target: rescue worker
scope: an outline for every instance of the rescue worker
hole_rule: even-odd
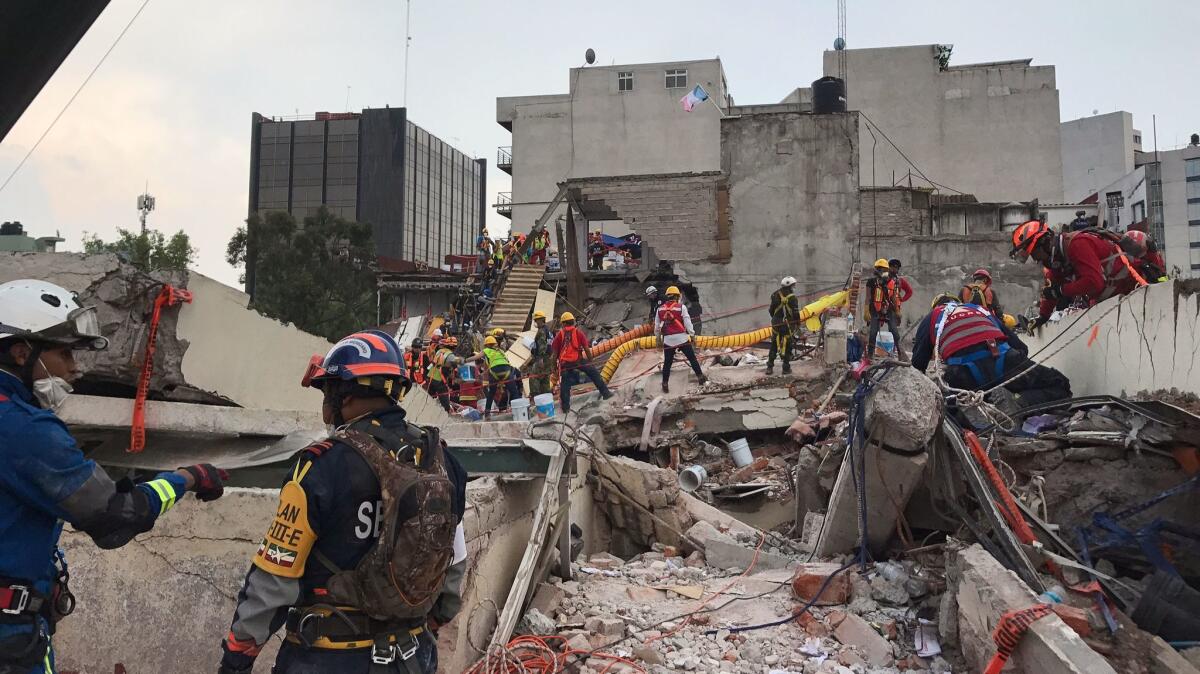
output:
[[[491,414],[493,402],[497,404],[500,411],[506,410],[512,400],[522,397],[521,374],[518,368],[512,366],[509,362],[505,353],[499,346],[499,342],[495,336],[487,336],[485,340],[480,356],[486,361],[488,370],[487,400],[484,413],[486,417]],[[497,395],[502,386],[506,396],[499,399]]]
[[[777,356],[782,360],[782,373],[786,375],[791,373],[791,361],[793,357],[793,343],[792,334],[799,323],[800,307],[798,297],[793,293],[796,280],[793,276],[785,276],[781,281],[781,287],[771,295],[769,309],[773,332],[766,370],[767,374],[773,374],[774,363]]]
[[[647,323],[653,325],[657,317],[659,307],[662,303],[662,299],[657,288],[652,285],[645,288],[645,294],[650,307],[649,315]]]
[[[501,327],[497,327],[490,330],[486,335],[496,338],[498,344],[498,348],[505,350],[511,348],[514,338],[508,335],[505,329]]]
[[[544,312],[538,310],[533,313],[533,320],[535,329],[526,378],[528,382],[530,397],[551,392],[550,378],[554,368],[554,361],[551,346],[553,336],[547,324],[547,318]]]
[[[603,241],[601,232],[593,232],[589,237],[588,253],[589,257],[589,269],[594,270],[602,270],[604,257],[606,252],[606,247]]]
[[[1134,265],[1145,280],[1150,283],[1158,283],[1168,280],[1164,260],[1159,252],[1155,240],[1145,232],[1138,230],[1127,230],[1120,245],[1134,258]]]
[[[413,383],[418,385],[424,387],[427,381],[426,372],[429,362],[429,358],[425,350],[422,340],[418,337],[413,339],[409,350],[404,353],[404,362],[406,371],[410,373]]]
[[[661,388],[664,393],[668,393],[670,373],[676,351],[682,352],[696,375],[701,386],[707,384],[708,380],[703,373],[695,353],[692,342],[695,332],[687,307],[680,302],[681,292],[676,286],[669,286],[665,293],[665,302],[659,307],[654,324],[654,335],[660,339],[663,346],[664,356]]]
[[[1068,228],[1072,231],[1080,231],[1089,228],[1091,224],[1084,210],[1079,210],[1075,212],[1075,219],[1070,223]]]
[[[981,268],[974,271],[970,282],[966,284],[960,289],[959,298],[961,302],[973,304],[985,308],[999,318],[1005,314],[992,287],[992,278],[990,272],[986,269]]]
[[[897,308],[897,318],[899,319],[902,313],[902,305],[910,300],[913,294],[913,288],[907,279],[901,275],[901,269],[902,265],[900,259],[894,258],[889,260],[889,265],[890,275],[899,285],[899,305]]]
[[[0,542],[0,671],[9,674],[51,674],[56,671],[51,640],[57,622],[73,611],[76,602],[69,588],[66,560],[58,545],[64,522],[87,535],[103,550],[122,547],[137,535],[151,530],[158,518],[192,491],[203,502],[221,497],[224,473],[205,463],[158,474],[153,479],[137,484],[115,483],[101,467],[85,456],[56,412],[72,390],[71,383],[82,374],[74,358],[77,350],[103,350],[109,341],[101,335],[95,307],[81,307],[74,294],[54,284],[36,280],[18,280],[0,285]]]
[[[575,319],[571,312],[564,312],[560,317],[560,329],[551,342],[551,349],[556,358],[560,376],[560,396],[564,414],[570,411],[571,387],[579,383],[580,376],[586,376],[596,387],[605,400],[613,396],[597,370],[590,362],[592,357],[588,339],[583,330],[577,327]]]
[[[395,342],[384,332],[371,330],[351,334],[336,344],[324,358],[315,355],[301,384],[323,391],[322,419],[338,429],[327,439],[303,449],[281,492],[278,510],[251,562],[223,648],[220,673],[250,672],[260,650],[281,626],[287,630],[272,671],[278,674],[362,672],[432,674],[438,669],[435,630],[459,612],[466,557],[462,520],[465,509],[466,473],[440,441],[438,429],[409,424],[399,403],[410,386]]]
[[[1085,230],[1056,234],[1040,221],[1032,220],[1017,227],[1012,234],[1013,248],[1011,254],[1014,259],[1025,263],[1031,257],[1045,267],[1048,284],[1043,288],[1038,317],[1029,328],[1035,330],[1045,324],[1055,309],[1061,304],[1065,305],[1077,300],[1093,304],[1118,294],[1125,294],[1147,283],[1134,266],[1133,260],[1120,246],[1121,237],[1114,233],[1093,228]]]
[[[450,336],[442,339],[438,345],[437,349],[431,358],[427,369],[430,395],[436,398],[446,412],[450,412],[452,399],[455,392],[457,377],[457,368],[461,365],[476,361],[477,357],[464,358],[454,353],[458,345],[457,337]]]
[[[912,366],[924,372],[933,356],[935,339],[941,360],[947,365],[942,378],[950,387],[974,391],[985,390],[1026,369],[1033,363],[1027,357],[1028,349],[1013,332],[992,313],[977,305],[960,303],[953,295],[943,294],[934,299],[932,310],[918,324],[914,342]],[[989,399],[1009,415],[1024,408],[1071,397],[1070,382],[1063,374],[1052,368],[1034,364],[1033,370],[997,390]]]
[[[869,329],[867,348],[862,357],[869,361],[874,355],[877,337],[882,325],[886,323],[894,341],[897,357],[903,359],[903,352],[900,345],[898,313],[900,305],[899,283],[891,277],[891,270],[888,260],[881,258],[874,262],[874,275],[867,280],[868,299],[867,304],[867,317]]]
[[[533,239],[531,243],[532,252],[529,260],[531,264],[546,265],[546,258],[550,242],[548,231],[543,229],[533,235]]]

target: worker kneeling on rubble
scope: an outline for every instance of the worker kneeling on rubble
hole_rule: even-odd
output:
[[[0,542],[0,674],[49,674],[55,670],[50,638],[58,621],[73,611],[76,602],[68,587],[66,562],[58,543],[64,521],[88,535],[103,549],[121,548],[138,534],[151,530],[158,517],[175,505],[190,490],[206,502],[220,497],[223,492],[221,472],[206,463],[160,474],[146,483],[115,482],[93,461],[86,458],[56,412],[71,391],[70,383],[81,374],[73,356],[76,349],[104,350],[108,340],[101,336],[94,307],[81,307],[73,294],[57,285],[35,280],[20,280],[0,285]]]
[[[912,365],[922,372],[926,371],[937,344],[939,357],[947,365],[943,377],[945,383],[954,388],[973,391],[986,390],[1032,366],[1032,370],[996,390],[989,399],[1006,413],[1013,413],[1023,408],[1071,397],[1070,381],[1055,369],[1033,363],[1027,358],[1028,349],[1013,332],[990,312],[974,304],[961,304],[953,295],[943,294],[935,298],[932,310],[918,324],[914,343]]]
[[[397,672],[431,674],[437,670],[436,642],[432,632],[457,614],[466,559],[462,522],[465,506],[466,473],[441,443],[437,429],[409,424],[399,403],[410,384],[402,366],[398,346],[385,332],[363,331],[340,340],[323,359],[315,355],[302,384],[323,390],[323,421],[337,428],[329,438],[303,450],[282,490],[277,513],[252,560],[224,647],[220,673],[249,672],[261,648],[281,625],[287,630],[273,672]]]

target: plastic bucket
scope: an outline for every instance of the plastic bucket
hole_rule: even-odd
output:
[[[747,441],[744,437],[727,443],[729,453],[736,466],[740,468],[749,465],[754,461]]]
[[[554,397],[552,393],[545,393],[534,396],[533,401],[537,417],[542,418],[554,417],[555,409]]]
[[[876,350],[884,352],[877,354],[881,356],[894,354],[895,350],[895,346],[894,337],[890,331],[882,330],[877,334],[876,345]]]
[[[474,382],[475,380],[474,371],[472,366],[468,364],[458,366],[458,377],[461,382]]]
[[[512,413],[512,421],[529,421],[529,413],[530,401],[526,398],[518,398],[511,401],[510,405]]]
[[[707,477],[707,473],[703,466],[698,465],[694,465],[680,471],[678,478],[679,487],[686,492],[693,492],[701,486]]]

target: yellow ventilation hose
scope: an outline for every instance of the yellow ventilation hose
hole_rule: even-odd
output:
[[[771,337],[773,329],[770,325],[752,331],[722,336],[697,336],[693,338],[693,343],[696,348],[737,348],[751,346]],[[651,336],[634,339],[631,337],[617,348],[608,359],[601,372],[602,379],[606,382],[610,380],[624,358],[634,350],[657,348],[661,346],[658,337]],[[806,322],[807,327],[814,331],[820,328],[820,314],[827,309],[846,304],[848,292],[843,290],[823,297],[818,300],[803,307],[798,319]],[[614,339],[622,339],[626,335],[622,335]]]

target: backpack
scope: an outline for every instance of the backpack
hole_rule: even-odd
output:
[[[401,435],[388,429],[374,428],[371,433],[350,429],[341,429],[332,437],[355,449],[379,480],[383,505],[379,538],[353,570],[335,569],[327,584],[327,603],[352,606],[378,620],[424,620],[441,592],[445,576],[453,557],[453,541],[458,523],[453,511],[453,485],[449,478],[437,429],[409,425],[409,433]],[[414,515],[400,521],[400,506],[414,509]],[[386,449],[377,438],[395,447]]]

